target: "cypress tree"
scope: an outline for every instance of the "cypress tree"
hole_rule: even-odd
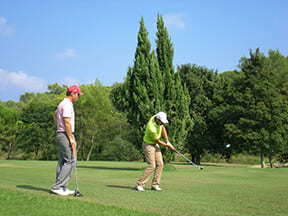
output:
[[[142,16],[140,23],[140,28],[138,34],[138,41],[135,55],[134,66],[128,70],[126,83],[125,90],[125,98],[127,98],[128,105],[127,108],[127,114],[128,122],[134,127],[137,132],[135,142],[139,149],[141,149],[143,136],[145,131],[145,126],[149,119],[151,114],[151,109],[149,95],[151,90],[147,89],[147,81],[151,76],[149,71],[150,63],[151,56],[150,55],[151,44],[148,38],[148,32],[144,24],[144,20]]]
[[[172,100],[172,96],[174,84],[173,74],[174,76],[173,58],[174,52],[173,45],[171,42],[171,38],[169,38],[168,32],[166,26],[165,28],[164,22],[162,16],[158,14],[157,17],[157,28],[156,37],[157,35],[156,43],[156,47],[157,57],[161,74],[162,74],[162,78],[164,82],[165,87],[164,88],[164,99],[167,101]]]
[[[174,50],[173,45],[169,37],[167,29],[164,24],[163,18],[158,14],[157,18],[156,49],[160,72],[164,86],[164,92],[163,99],[165,106],[163,111],[166,112],[170,122],[167,126],[169,140],[173,143],[175,147],[180,149],[183,148],[185,140],[187,136],[189,129],[193,126],[191,118],[189,114],[189,105],[190,101],[188,92],[185,86],[181,84],[181,80],[178,74],[174,72],[173,62]],[[173,157],[172,152],[166,150],[168,149],[163,149],[162,154],[163,152],[164,161],[169,162]]]
[[[163,94],[164,96],[164,85],[160,71],[159,66],[155,52],[155,50],[153,50],[150,56],[149,73],[149,78],[148,78],[146,83],[148,91],[149,98],[151,102],[150,105],[154,113],[160,110],[163,110],[165,106],[164,101]]]
[[[145,131],[145,127],[149,119],[155,114],[160,111],[166,112],[170,122],[167,126],[170,141],[178,148],[184,146],[184,142],[187,134],[187,127],[191,125],[191,119],[189,115],[189,97],[187,89],[181,85],[180,77],[174,73],[173,62],[173,46],[168,37],[168,33],[163,21],[162,16],[158,15],[157,28],[158,28],[156,44],[156,55],[154,49],[150,54],[151,45],[148,39],[148,33],[145,27],[143,17],[141,18],[140,27],[138,34],[138,41],[135,55],[134,66],[128,69],[126,81],[123,86],[119,85],[114,88],[112,92],[112,100],[115,104],[116,108],[127,112],[127,116],[129,123],[136,129],[136,138],[135,142],[139,149],[141,149],[143,136]],[[171,151],[166,151],[167,149],[163,147],[163,153],[164,161],[169,162],[173,156]]]

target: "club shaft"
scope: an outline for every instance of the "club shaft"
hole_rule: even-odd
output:
[[[79,190],[78,187],[77,170],[76,166],[77,162],[77,153],[76,148],[73,148],[73,154],[75,161],[75,169],[74,167],[75,171],[75,176],[76,182],[76,186],[77,192]]]
[[[78,179],[77,179],[77,169],[75,165],[75,178],[76,178],[76,187],[78,192]],[[76,164],[75,164],[76,165]]]
[[[181,153],[177,150],[175,148],[175,152],[176,152],[181,156],[184,158],[194,166],[199,169],[201,168],[194,163]]]

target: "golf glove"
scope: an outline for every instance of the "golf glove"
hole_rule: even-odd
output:
[[[174,146],[168,141],[168,142],[166,143],[172,147]]]

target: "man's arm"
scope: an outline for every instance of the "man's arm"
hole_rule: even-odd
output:
[[[73,137],[72,131],[71,122],[70,123],[71,118],[64,117],[65,130],[71,146],[72,148],[76,148],[76,142]]]
[[[159,139],[155,141],[157,142],[157,143],[161,145],[165,146],[171,149],[172,150],[176,149],[174,147],[170,145],[165,143],[166,142],[163,142]],[[164,126],[162,126],[162,134],[167,143],[169,142],[169,141],[168,137],[167,132]]]
[[[168,137],[167,132],[164,126],[162,126],[162,135],[166,141],[166,142],[170,142],[169,141]]]

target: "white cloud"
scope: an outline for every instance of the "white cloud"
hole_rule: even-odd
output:
[[[0,18],[0,35],[4,36],[8,36],[12,34],[13,33],[13,29],[9,26],[7,24],[7,20],[5,18],[1,17]]]
[[[25,92],[43,91],[46,90],[45,83],[43,79],[25,74],[23,71],[13,72],[9,72],[2,69],[0,69],[0,92],[4,92],[6,93],[13,89],[13,91],[16,89],[24,93]]]
[[[71,59],[76,58],[78,57],[77,52],[73,49],[67,49],[63,52],[59,53],[56,54],[56,58],[59,59]]]
[[[184,19],[187,15],[184,13],[175,13],[171,14],[167,14],[163,15],[163,19],[166,27],[170,29],[184,29],[186,26]]]

